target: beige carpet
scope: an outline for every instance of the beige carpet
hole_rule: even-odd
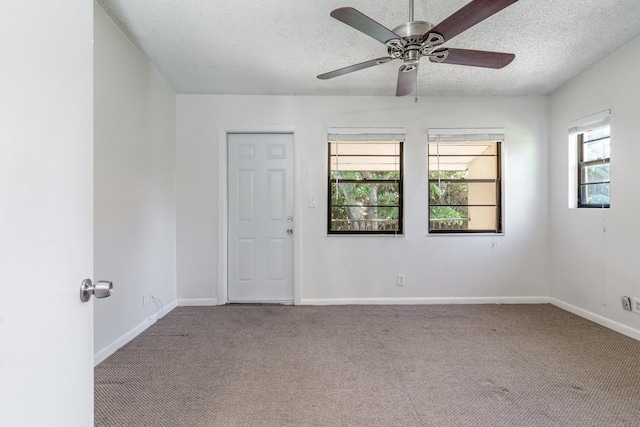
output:
[[[95,426],[247,426],[251,427],[312,426],[640,426],[640,343],[549,305],[439,305],[433,306],[234,306],[178,308],[95,368]]]

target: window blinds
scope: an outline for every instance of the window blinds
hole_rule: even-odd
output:
[[[459,142],[504,141],[504,129],[496,128],[481,128],[479,129],[428,129],[428,141],[432,143],[441,142],[441,143],[452,142]]]
[[[338,141],[349,142],[404,142],[406,134],[397,132],[383,133],[379,133],[328,133],[328,142],[334,142]]]
[[[599,113],[580,119],[574,121],[569,123],[569,134],[576,134],[608,125],[610,121],[611,111],[610,110],[606,110]]]

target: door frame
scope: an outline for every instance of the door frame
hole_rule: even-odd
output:
[[[269,134],[284,133],[293,135],[293,180],[294,184],[293,193],[294,228],[293,239],[293,305],[299,305],[301,298],[300,262],[301,256],[301,239],[302,221],[300,199],[298,195],[298,189],[296,185],[298,172],[300,168],[299,150],[296,149],[296,141],[300,138],[295,126],[241,126],[218,126],[218,133],[218,246],[218,255],[217,259],[218,265],[217,304],[222,306],[228,302],[228,208],[228,135],[233,133],[258,134]]]

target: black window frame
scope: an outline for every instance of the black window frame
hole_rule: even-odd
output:
[[[329,140],[327,145],[328,149],[328,163],[327,212],[327,233],[330,235],[399,235],[403,234],[404,226],[404,211],[403,207],[404,203],[403,191],[404,169],[404,139],[396,139],[368,141],[365,137],[360,141],[349,141]],[[331,147],[332,143],[339,143],[342,142],[358,142],[375,144],[376,143],[398,143],[398,179],[390,179],[386,180],[374,179],[363,179],[359,180],[341,179],[337,180],[332,177],[332,152]],[[398,208],[397,229],[391,230],[332,230],[332,211],[334,207],[379,207],[386,208],[393,207]],[[345,205],[337,206],[332,204],[332,191],[334,185],[339,183],[365,184],[386,183],[392,182],[398,184],[398,202],[394,205]],[[386,158],[390,155],[384,155]]]
[[[609,180],[585,183],[583,179],[586,169],[591,166],[598,165],[610,165],[610,152],[609,157],[586,161],[583,160],[585,151],[585,145],[597,141],[609,139],[609,150],[610,148],[611,133],[610,124],[583,131],[577,134],[577,207],[580,208],[610,208],[610,195],[609,198],[609,203],[587,203],[582,201],[586,199],[585,189],[590,185],[594,185],[609,184],[609,193],[611,190],[611,176],[609,170]],[[585,141],[584,138],[585,133],[594,130],[602,129],[607,128],[608,132],[606,137]]]
[[[427,202],[427,224],[429,234],[501,234],[503,231],[503,212],[502,183],[503,179],[502,174],[502,148],[503,140],[499,139],[493,139],[486,141],[496,144],[496,154],[486,155],[473,155],[480,157],[496,157],[496,179],[434,179],[430,178],[429,158],[431,155],[427,149],[427,173],[428,179]],[[496,187],[496,202],[495,206],[496,214],[496,221],[495,228],[474,230],[464,229],[438,229],[432,228],[431,208],[434,207],[490,207],[495,205],[459,204],[431,204],[431,184],[439,182],[474,183],[493,183]],[[480,141],[461,141],[448,141],[452,143],[464,144],[466,142],[470,145]],[[469,157],[469,154],[460,154],[459,157]],[[447,157],[456,156],[447,153]],[[435,143],[429,142],[428,146]],[[443,146],[448,143],[442,143]]]

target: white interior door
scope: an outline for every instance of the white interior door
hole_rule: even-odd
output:
[[[0,239],[0,426],[50,426],[85,427],[93,425],[93,302],[81,304],[79,293],[81,282],[92,275],[93,94],[92,73],[93,2],[84,0],[37,0],[29,1],[8,0],[0,2],[0,51],[3,59],[0,69]]]
[[[228,134],[228,202],[229,206],[228,239],[228,302],[293,302],[293,294],[293,134]]]

